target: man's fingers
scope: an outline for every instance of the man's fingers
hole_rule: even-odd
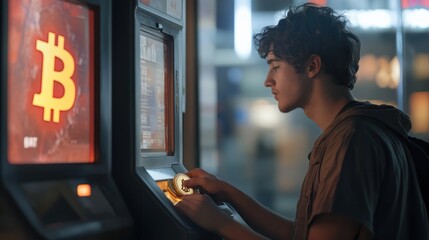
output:
[[[194,178],[201,176],[203,174],[205,174],[205,171],[199,168],[194,168],[196,169],[193,169],[189,171],[186,173],[189,177]]]
[[[200,182],[201,182],[199,178],[193,178],[189,179],[185,181],[183,182],[185,183],[183,183],[185,187],[194,188],[200,187]]]

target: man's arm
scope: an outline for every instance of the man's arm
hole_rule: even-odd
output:
[[[293,226],[293,222],[282,217],[269,210],[241,191],[231,185],[200,169],[194,169],[186,173],[192,178],[184,182],[186,187],[198,188],[208,193],[213,197],[215,201],[230,203],[237,211],[246,223],[255,231],[271,239],[290,239]],[[204,228],[210,228],[223,221],[223,220],[214,221],[214,217],[207,217],[208,214],[203,214],[206,216],[197,216],[203,211],[206,213],[210,212],[214,213],[213,216],[220,216],[214,211],[209,211],[209,204],[203,198],[196,196],[185,197],[183,203],[178,203],[176,207],[180,209],[198,224]],[[239,229],[232,226],[228,232],[230,233]],[[236,233],[243,232],[247,229],[242,229]],[[191,204],[191,200],[196,202]]]
[[[229,184],[227,191],[226,189],[228,202],[234,207],[243,219],[251,228],[267,237],[271,239],[290,239],[292,234],[293,225],[294,223],[293,221],[280,216],[269,209],[265,207],[244,193]]]

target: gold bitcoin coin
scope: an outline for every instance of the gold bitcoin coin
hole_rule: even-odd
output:
[[[185,174],[181,173],[179,173],[175,175],[173,179],[169,181],[168,186],[168,190],[174,194],[175,195],[179,197],[186,195],[189,195],[194,193],[194,190],[191,188],[185,187],[183,182],[191,178]]]

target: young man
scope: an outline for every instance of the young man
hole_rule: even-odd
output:
[[[364,102],[356,102],[350,91],[355,84],[360,51],[360,42],[357,36],[348,30],[345,19],[327,7],[320,7],[310,4],[305,4],[288,11],[287,16],[276,25],[264,28],[261,33],[255,35],[255,41],[259,54],[266,59],[269,66],[267,77],[264,83],[271,91],[278,103],[279,110],[286,113],[300,107],[324,132],[316,141],[310,155],[308,171],[303,183],[295,221],[285,219],[265,208],[251,198],[229,184],[200,169],[191,170],[188,175],[192,178],[185,183],[187,187],[200,188],[211,195],[215,201],[230,202],[250,228],[242,225],[220,211],[212,199],[204,194],[189,195],[176,205],[177,209],[205,229],[215,232],[226,239],[327,239],[331,240],[364,239],[399,239],[429,239],[428,220],[413,167],[409,163],[406,147],[400,136],[406,136],[412,125],[407,116],[395,108],[384,105],[379,106]]]

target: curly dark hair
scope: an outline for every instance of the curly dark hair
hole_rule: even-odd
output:
[[[321,57],[322,63],[322,68],[326,74],[332,75],[334,84],[348,86],[349,89],[353,89],[356,79],[356,74],[359,68],[360,50],[361,44],[359,38],[351,32],[347,25],[347,20],[344,16],[337,13],[332,9],[328,7],[322,7],[311,3],[307,3],[294,8],[290,7],[285,17],[279,21],[277,25],[273,26],[267,26],[259,33],[254,35],[254,42],[259,55],[264,59],[271,50],[276,57],[286,61],[294,67],[296,71],[302,73],[307,62],[311,55],[317,55]]]

